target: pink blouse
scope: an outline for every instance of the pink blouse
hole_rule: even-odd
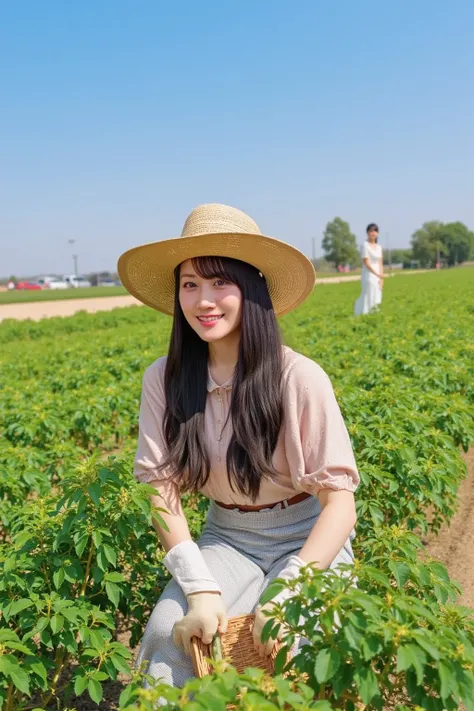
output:
[[[324,488],[355,491],[360,481],[350,441],[330,380],[321,367],[308,358],[284,346],[283,389],[283,423],[272,461],[280,477],[263,479],[257,501],[253,502],[243,495],[231,489],[226,471],[226,454],[232,433],[232,423],[230,419],[224,427],[230,407],[232,380],[219,387],[209,374],[207,387],[208,393],[205,414],[205,433],[211,467],[211,472],[208,481],[201,491],[205,496],[223,503],[241,505],[252,503],[258,505],[275,503],[303,491],[313,494]],[[157,472],[157,468],[163,460],[166,449],[163,431],[165,405],[164,376],[166,357],[161,357],[148,367],[144,375],[139,421],[139,434],[134,473],[141,482],[167,479],[170,475],[165,471]]]

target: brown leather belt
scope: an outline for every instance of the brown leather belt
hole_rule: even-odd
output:
[[[311,497],[311,494],[306,492],[302,492],[288,499],[287,499],[273,503],[255,506],[250,505],[226,504],[221,502],[215,501],[217,505],[223,508],[232,510],[236,509],[243,512],[257,512],[266,509],[272,509],[279,508],[283,509],[303,501]]]

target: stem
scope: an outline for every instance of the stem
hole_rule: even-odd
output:
[[[89,552],[84,580],[80,592],[80,596],[83,596],[85,593],[89,579],[93,553],[94,551],[94,544],[92,540]]]
[[[321,684],[318,697],[320,700],[324,700],[325,698],[325,686]]]
[[[13,698],[14,688],[15,688],[13,682],[11,682],[8,688],[8,692],[7,694],[5,711],[11,711]]]
[[[69,657],[66,651],[58,649],[56,652],[56,670],[51,683],[50,691],[49,696],[45,699],[44,695],[42,698],[42,704],[43,708],[46,708],[56,694],[56,687],[63,671],[65,665]]]

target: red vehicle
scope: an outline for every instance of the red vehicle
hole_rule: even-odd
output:
[[[38,284],[32,282],[24,281],[20,281],[22,282],[17,282],[15,285],[15,289],[20,290],[41,290],[41,286]]]

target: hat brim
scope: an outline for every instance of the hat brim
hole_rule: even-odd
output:
[[[175,280],[174,272],[177,266],[188,259],[203,256],[228,257],[241,260],[252,265],[262,272],[266,280],[275,313],[281,316],[293,310],[307,298],[315,285],[315,272],[312,262],[296,248],[279,240],[259,234],[237,233],[213,233],[170,239],[138,246],[123,253],[118,260],[118,272],[122,283],[129,292],[143,303],[163,313],[170,315],[174,314]]]

